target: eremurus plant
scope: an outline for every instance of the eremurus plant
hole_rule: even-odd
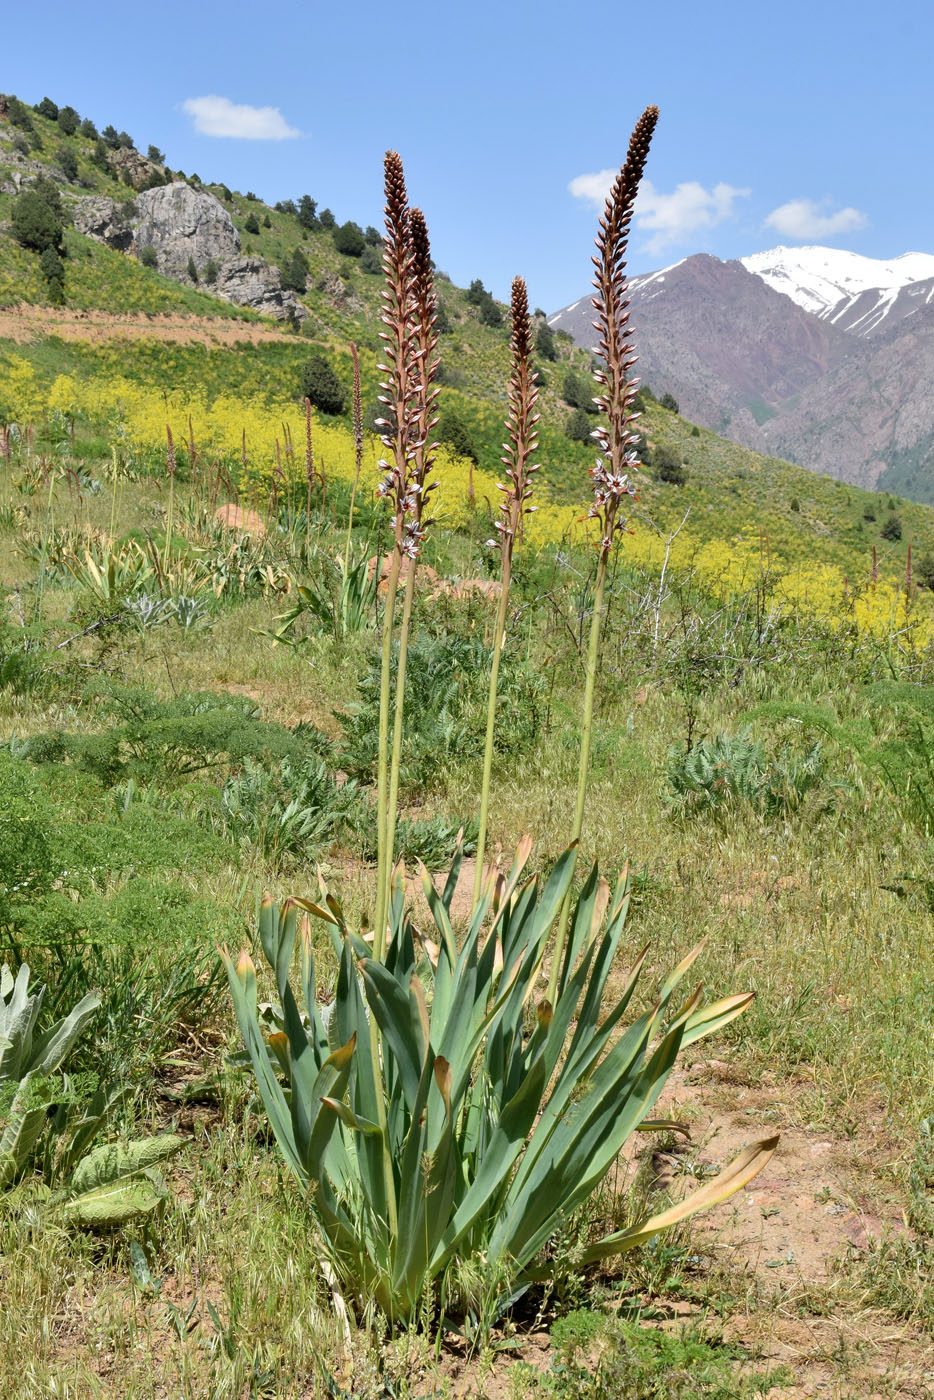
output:
[[[480,898],[488,820],[499,669],[505,636],[513,553],[523,514],[536,510],[528,502],[532,492],[532,477],[540,468],[530,460],[537,450],[538,394],[536,374],[531,367],[531,333],[526,286],[522,277],[515,277],[512,287],[511,369],[506,426],[508,438],[502,459],[509,485],[499,487],[505,496],[500,505],[501,518],[494,523],[498,538],[490,543],[499,548],[501,563],[500,593],[494,635],[480,800],[478,837],[473,895],[474,903]]]
[[[427,938],[406,909],[404,872],[392,868],[405,641],[411,609],[411,578],[425,529],[433,448],[435,329],[427,234],[418,211],[409,209],[400,157],[387,154],[382,442],[387,450],[378,494],[391,500],[393,537],[382,638],[378,781],[379,854],[373,946],[348,924],[339,903],[322,882],[320,900],[264,901],[259,938],[281,1000],[280,1029],[266,1039],[258,1015],[257,976],[251,957],[224,958],[241,1032],[280,1151],[310,1200],[331,1274],[363,1304],[373,1298],[390,1319],[410,1318],[431,1295],[450,1311],[459,1258],[479,1261],[494,1302],[503,1305],[549,1270],[541,1255],[552,1237],[603,1180],[632,1132],[668,1126],[651,1116],[680,1050],[729,1024],[748,1007],[751,993],[704,1003],[700,986],[679,1002],[675,993],[701,949],[684,958],[641,1012],[624,1025],[647,954],[634,957],[610,1006],[603,1002],[623,935],[630,894],[625,872],[613,892],[594,865],[577,897],[572,889],[584,808],[607,561],[634,491],[632,351],[624,270],[626,235],[657,112],[649,107],[637,126],[599,228],[595,304],[605,367],[597,374],[603,415],[591,513],[600,529],[573,840],[547,876],[522,879],[532,840],[522,838],[509,875],[482,881],[498,666],[506,622],[514,543],[530,495],[537,415],[527,302],[522,279],[515,281],[505,487],[498,529],[503,579],[495,634],[481,803],[481,842],[468,929],[459,941],[451,918],[462,853],[459,847],[441,894],[423,871],[424,895],[434,927]],[[762,1169],[778,1139],[754,1143],[712,1181],[661,1214],[647,1216],[584,1247],[583,1264],[632,1248],[696,1211],[728,1198]],[[319,1004],[308,914],[326,925],[340,967],[328,1019]],[[401,564],[411,559],[400,648],[393,744],[390,754],[391,654]],[[299,940],[299,992],[293,991],[290,971]],[[539,991],[549,951],[552,964],[547,997]]]
[[[599,523],[597,566],[585,678],[577,796],[571,839],[578,842],[582,833],[590,768],[595,684],[598,669],[607,569],[615,538],[627,528],[626,506],[638,494],[633,475],[638,468],[634,405],[638,381],[630,375],[636,361],[629,318],[628,283],[625,272],[629,229],[636,199],[658,116],[658,107],[647,107],[632,132],[626,160],[610,191],[597,229],[593,307],[597,315],[593,326],[599,333],[598,351],[604,364],[593,373],[600,390],[594,401],[605,419],[593,434],[600,452],[592,471],[593,502],[587,515]],[[569,899],[561,912],[548,994],[553,995],[570,909]]]

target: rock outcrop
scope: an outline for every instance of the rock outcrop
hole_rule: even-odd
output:
[[[119,251],[132,251],[138,257],[151,248],[159,272],[178,281],[189,283],[189,263],[193,264],[201,279],[210,262],[217,270],[216,279],[204,289],[230,302],[250,308],[278,320],[302,322],[308,314],[294,292],[282,286],[279,271],[258,256],[240,256],[241,238],[226,209],[212,194],[180,181],[143,191],[128,205],[104,197],[88,196],[76,200],[73,213],[77,230]]]
[[[257,256],[244,256],[226,262],[221,266],[212,290],[217,295],[235,304],[246,306],[279,320],[291,320],[302,322],[309,315],[292,290],[283,288],[278,270]]]
[[[133,222],[134,240],[137,252],[149,246],[155,251],[158,270],[169,276],[186,275],[190,260],[201,275],[210,260],[219,264],[236,257],[240,251],[240,236],[229,215],[219,201],[208,192],[194,188],[182,180],[169,185],[146,190],[136,197],[137,215]]]
[[[134,240],[132,221],[135,216],[130,214],[128,206],[121,206],[111,198],[100,196],[89,196],[79,199],[73,209],[73,222],[78,231],[119,251],[127,251],[132,248]]]

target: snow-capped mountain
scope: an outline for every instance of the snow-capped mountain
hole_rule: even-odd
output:
[[[859,484],[891,489],[934,503],[934,254],[911,253],[886,261],[825,247],[778,248],[729,262],[701,253],[631,280],[632,323],[641,379],[657,393],[672,392],[685,416],[739,442]],[[547,318],[588,349],[596,344],[590,295]]]
[[[890,260],[869,258],[849,251],[818,246],[779,247],[740,259],[741,263],[775,290],[791,298],[801,308],[861,337],[869,336],[934,300],[934,254],[910,252]]]

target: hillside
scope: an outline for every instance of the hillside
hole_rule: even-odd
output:
[[[910,253],[886,262],[826,248],[779,248],[727,263],[703,253],[632,280],[632,313],[643,373],[658,390],[672,393],[689,416],[740,443],[864,487],[902,492],[920,501],[934,501],[934,409],[928,389],[934,369],[934,256]],[[593,342],[587,298],[549,316],[549,325],[566,330],[584,348]]]
[[[271,208],[258,199],[180,173],[125,146],[111,150],[80,130],[65,136],[59,123],[27,108],[28,131],[11,121],[9,101],[0,129],[0,309],[0,356],[30,369],[30,401],[38,405],[61,375],[74,382],[79,436],[104,442],[113,426],[114,384],[133,383],[152,449],[158,450],[168,416],[178,439],[187,436],[189,417],[201,433],[211,404],[237,398],[245,421],[253,406],[269,405],[272,424],[295,396],[303,364],[312,352],[324,354],[344,385],[350,384],[349,341],[360,345],[367,421],[377,416],[380,280],[375,230],[360,231],[355,257],[338,250],[340,226],[299,202]],[[840,357],[840,335],[740,266],[702,257],[634,283],[635,318],[642,378],[657,389],[667,386],[662,364],[680,354],[684,380],[707,382],[680,404],[684,417],[668,412],[648,396],[642,426],[647,442],[639,519],[645,536],[682,527],[683,539],[764,550],[788,568],[816,556],[855,580],[869,576],[874,546],[883,577],[901,578],[910,542],[918,555],[934,545],[934,518],[924,507],[846,487],[690,425],[717,419],[718,430],[759,442],[761,426],[743,402],[764,405],[778,397],[802,403],[809,377],[832,375]],[[42,173],[52,178],[84,226],[125,211],[117,227],[124,244],[145,221],[142,209],[179,190],[223,237],[228,254],[263,260],[277,277],[300,249],[308,267],[300,330],[214,296],[203,275],[187,276],[184,241],[173,259],[171,277],[134,255],[67,226],[63,307],[50,306],[37,253],[19,245],[8,223],[16,191]],[[477,460],[477,493],[495,502],[508,356],[507,316],[479,284],[460,290],[439,271],[442,437]],[[567,435],[590,402],[589,357],[565,335],[550,335],[538,315],[543,480],[556,503],[584,501],[593,449]],[[0,413],[15,421],[25,416],[14,374],[0,390]],[[686,485],[666,484],[658,469],[659,452],[686,466]],[[659,318],[643,320],[648,306],[682,308],[658,339]],[[192,261],[204,267],[212,246],[198,229],[191,238]],[[711,330],[724,358],[691,350]],[[880,531],[892,511],[900,517],[901,538],[884,538]],[[273,461],[278,430],[255,447]],[[731,415],[725,384],[740,385]],[[744,353],[750,336],[762,349],[756,360]],[[682,277],[690,277],[692,297],[677,293]],[[230,442],[242,437],[228,408]],[[348,425],[347,406],[333,426]],[[578,314],[590,318],[587,299]],[[569,504],[569,523],[580,517]]]

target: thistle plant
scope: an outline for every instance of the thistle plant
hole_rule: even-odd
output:
[[[592,299],[603,367],[593,371],[600,392],[594,400],[605,419],[593,434],[600,452],[592,471],[593,499],[587,518],[598,521],[599,533],[597,567],[585,680],[578,784],[572,841],[581,839],[590,767],[594,695],[604,614],[605,582],[610,555],[616,538],[628,529],[627,505],[638,496],[632,473],[638,470],[635,400],[639,380],[630,375],[637,358],[633,348],[625,257],[634,205],[658,116],[658,107],[647,107],[632,132],[626,160],[612,187],[599,223],[594,264],[596,296]],[[570,908],[567,900],[560,920],[549,986],[549,997],[554,994]]]
[[[527,503],[532,493],[532,476],[540,467],[530,461],[537,449],[538,439],[536,425],[540,416],[536,410],[538,395],[535,372],[531,370],[532,341],[526,285],[522,277],[515,277],[512,287],[511,371],[506,425],[509,441],[503,445],[505,454],[503,458],[509,485],[498,488],[505,494],[500,506],[501,518],[494,523],[498,538],[489,544],[499,547],[501,562],[501,590],[496,621],[491,668],[479,817],[479,827],[473,895],[475,905],[480,899],[488,818],[500,659],[504,642],[514,546],[523,515],[537,509]]]

